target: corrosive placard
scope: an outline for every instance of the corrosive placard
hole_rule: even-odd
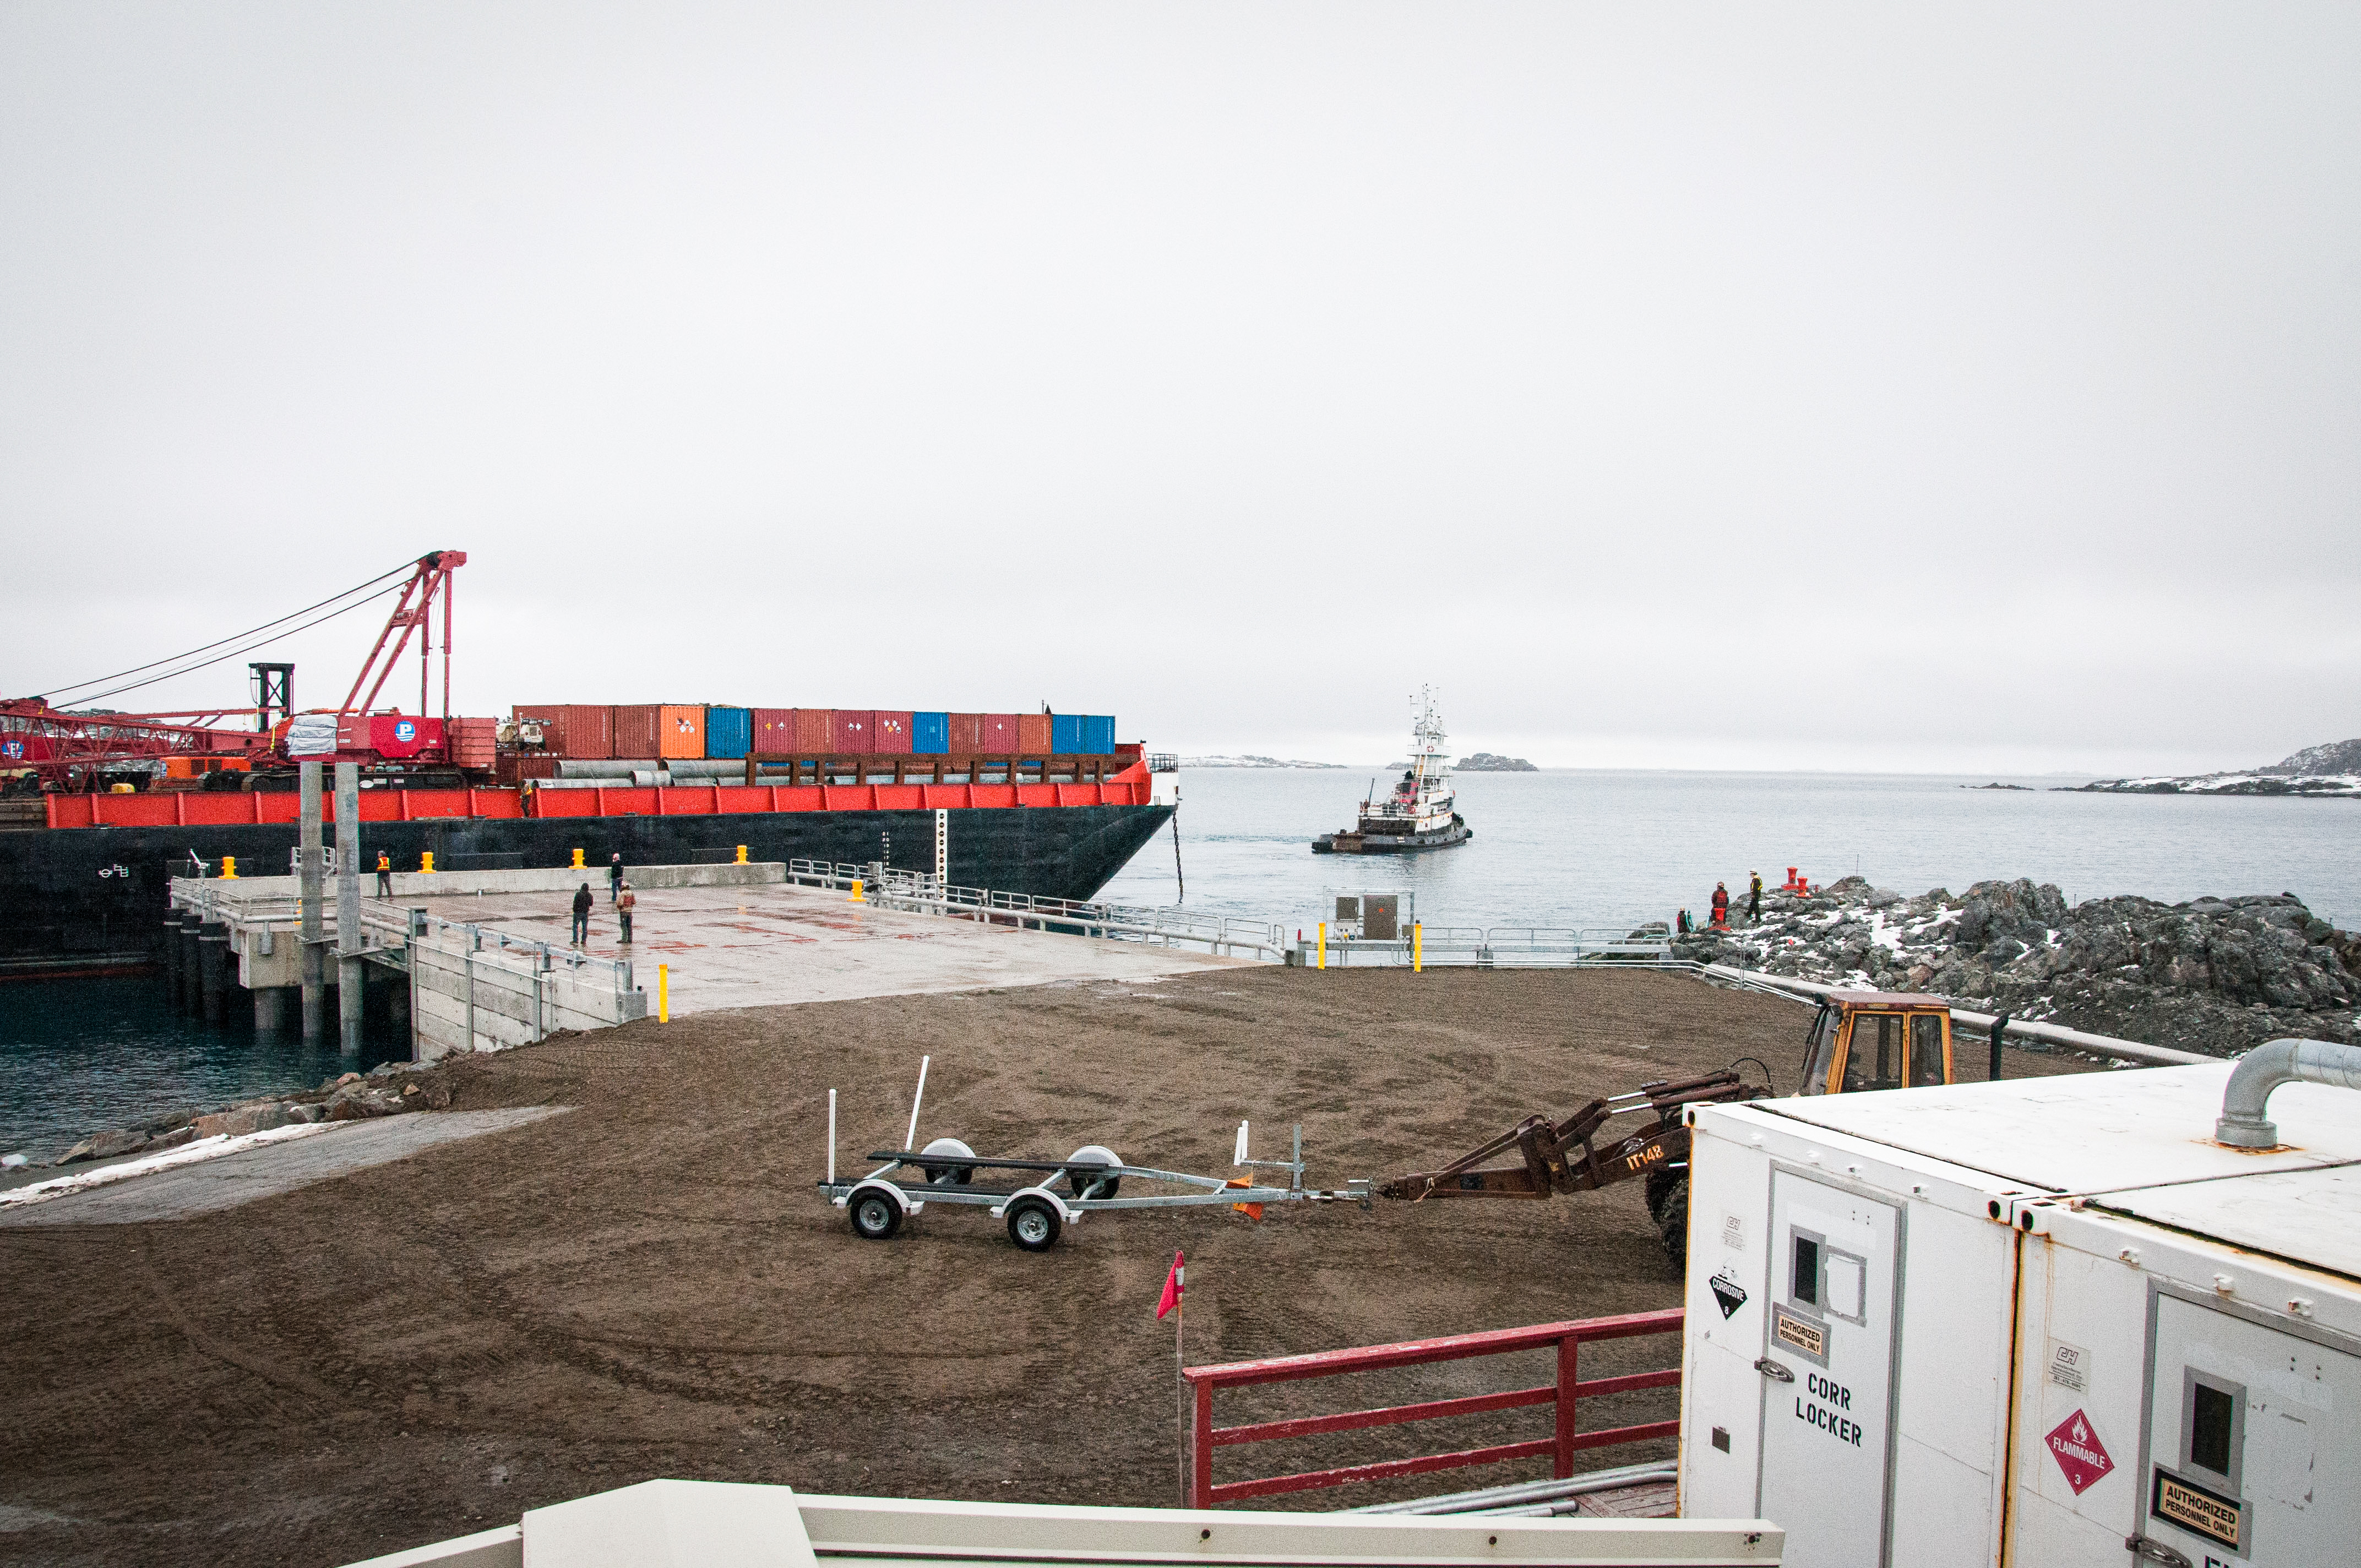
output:
[[[2045,1442],[2072,1490],[2078,1497],[2113,1470],[2114,1464],[2081,1409],[2077,1409],[2047,1435]]]
[[[2150,1509],[2155,1516],[2215,1541],[2235,1552],[2241,1550],[2243,1511],[2238,1502],[2180,1480],[2159,1468],[2155,1475]]]

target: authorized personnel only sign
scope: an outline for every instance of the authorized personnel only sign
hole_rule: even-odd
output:
[[[2079,1496],[2112,1471],[2114,1463],[2080,1408],[2047,1435],[2045,1442],[2075,1495]]]

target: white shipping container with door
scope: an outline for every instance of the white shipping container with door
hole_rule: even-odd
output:
[[[2256,1153],[2213,1144],[2227,1064],[1703,1107],[1695,1112],[1681,1477],[1683,1512],[1696,1517],[1756,1515],[1788,1530],[1787,1561],[1808,1568],[2183,1563],[2190,1568],[2304,1568],[2361,1562],[2361,1092],[2293,1082],[2271,1099],[2280,1146]]]

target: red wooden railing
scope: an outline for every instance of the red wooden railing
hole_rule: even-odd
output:
[[[1578,1349],[1586,1342],[1680,1332],[1685,1312],[1670,1310],[1183,1369],[1193,1397],[1191,1475],[1187,1506],[1202,1509],[1235,1500],[1549,1455],[1556,1477],[1570,1477],[1576,1452],[1678,1434],[1679,1421],[1671,1420],[1586,1432],[1576,1427],[1580,1398],[1680,1385],[1678,1367],[1580,1381],[1577,1376]],[[1284,1382],[1552,1347],[1557,1351],[1555,1381],[1537,1387],[1334,1414],[1215,1428],[1211,1406],[1215,1388]],[[1217,1448],[1541,1405],[1554,1405],[1554,1431],[1547,1438],[1330,1469],[1213,1484],[1213,1452]]]

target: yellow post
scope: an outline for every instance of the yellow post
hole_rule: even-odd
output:
[[[864,902],[864,885],[862,881],[855,878],[851,884],[851,892],[850,902]]]
[[[573,869],[579,870],[585,868],[585,850],[579,847],[573,849],[571,864]]]
[[[1317,947],[1317,968],[1324,970],[1325,963],[1326,932],[1326,922],[1321,922],[1318,926]]]
[[[748,846],[742,844],[736,847],[736,863],[741,865],[749,863],[749,850]]]
[[[1411,951],[1413,972],[1421,972],[1422,968],[1422,926],[1414,922],[1411,928]]]
[[[658,1014],[660,1022],[668,1022],[668,965],[658,964]]]
[[[236,869],[236,857],[225,855],[223,860],[222,879],[236,880],[237,876]]]
[[[431,874],[435,872],[434,851],[422,851],[421,873],[425,874]]]

